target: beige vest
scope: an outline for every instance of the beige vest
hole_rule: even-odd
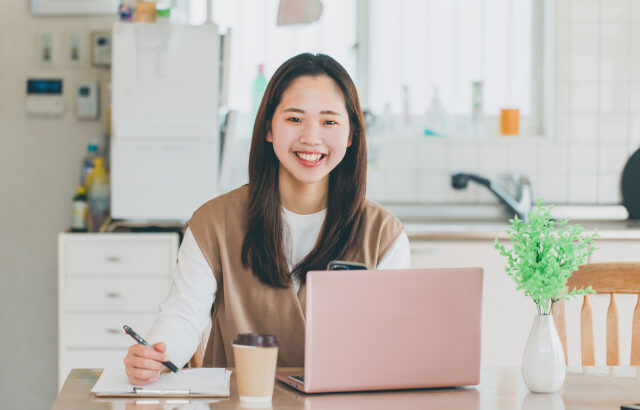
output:
[[[259,280],[250,268],[244,268],[241,259],[241,250],[248,227],[248,211],[247,207],[248,187],[244,186],[207,202],[194,213],[188,225],[213,272],[217,283],[217,290],[212,315],[212,326],[203,359],[199,365],[218,367],[234,367],[234,361],[231,344],[237,333],[265,333],[275,335],[280,343],[278,366],[304,366],[305,286],[301,286],[297,295],[292,285],[283,289],[270,287]],[[364,263],[370,268],[375,268],[403,230],[401,222],[389,212],[376,203],[367,200],[357,246],[349,260]]]

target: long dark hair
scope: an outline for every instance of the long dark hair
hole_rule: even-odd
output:
[[[245,267],[251,267],[255,275],[265,284],[281,288],[290,285],[290,274],[298,277],[305,284],[307,272],[311,270],[324,270],[329,261],[348,258],[349,252],[356,242],[365,200],[367,155],[366,148],[364,119],[355,87],[347,72],[337,61],[326,55],[304,53],[289,59],[278,68],[269,82],[257,114],[254,126],[249,161],[249,193],[248,204],[249,228],[242,247],[242,261]],[[308,255],[289,272],[283,246],[282,219],[282,210],[279,189],[279,161],[273,149],[272,143],[266,141],[266,136],[271,127],[272,118],[284,92],[293,81],[302,76],[315,76],[326,75],[336,83],[344,98],[349,119],[351,144],[342,160],[329,174],[328,206],[324,223],[315,246]]]

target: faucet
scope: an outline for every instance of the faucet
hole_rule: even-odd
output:
[[[478,175],[466,173],[454,173],[451,178],[452,187],[456,189],[462,189],[466,188],[470,180],[480,184],[488,188],[492,193],[496,195],[501,202],[505,204],[507,208],[513,212],[522,220],[526,223],[528,222],[528,214],[532,208],[532,192],[530,182],[524,175],[511,174],[508,182],[515,187],[515,195],[513,195],[500,185],[493,182],[488,179]]]

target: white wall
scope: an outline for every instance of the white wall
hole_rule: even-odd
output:
[[[37,67],[35,62],[37,35],[45,30],[57,34],[58,46],[64,46],[64,33],[72,31],[84,34],[87,54],[91,30],[110,29],[115,17],[31,17],[29,1],[0,0],[0,122],[0,364],[0,408],[44,409],[50,407],[57,394],[57,296],[56,234],[70,225],[70,204],[79,176],[79,167],[87,142],[95,138],[101,139],[106,132],[106,112],[103,107],[99,121],[81,122],[75,119],[74,88],[79,81],[102,81],[101,93],[105,95],[106,70],[93,68],[87,63],[82,68],[68,68],[60,60],[57,67],[46,69]],[[57,119],[29,119],[24,112],[27,77],[63,79],[65,115]],[[58,47],[57,57],[62,58],[62,47]]]

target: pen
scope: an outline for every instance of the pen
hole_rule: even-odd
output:
[[[140,344],[145,346],[149,346],[147,342],[133,330],[133,329],[126,325],[123,326],[124,331]],[[170,361],[165,361],[167,362],[162,362],[168,369],[174,373],[176,373],[180,370]]]

